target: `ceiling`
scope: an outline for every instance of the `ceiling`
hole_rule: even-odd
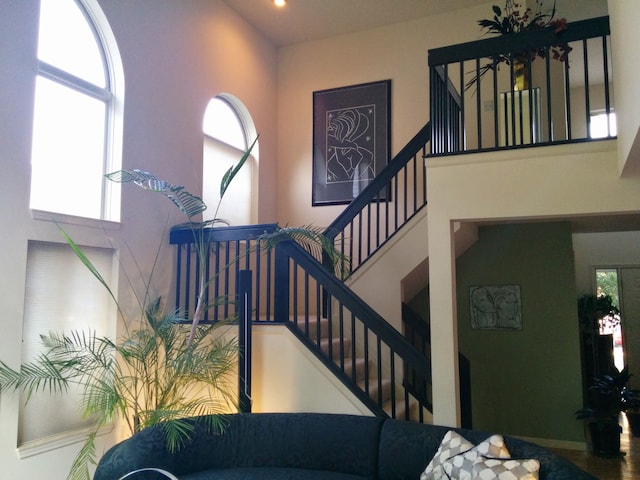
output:
[[[478,4],[478,0],[287,0],[287,5],[283,8],[276,8],[271,0],[223,0],[227,5],[262,33],[278,47],[364,30],[467,7]]]

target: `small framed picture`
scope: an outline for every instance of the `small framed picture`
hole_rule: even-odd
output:
[[[472,329],[522,329],[521,298],[520,285],[486,285],[484,286],[471,286],[469,296],[470,300],[471,320]]]

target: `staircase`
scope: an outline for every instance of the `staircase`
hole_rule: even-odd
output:
[[[234,298],[236,294],[235,284],[242,270],[252,270],[250,322],[279,323],[284,319],[291,319],[285,324],[374,414],[427,423],[431,421],[431,399],[418,397],[408,389],[406,380],[409,372],[426,384],[432,383],[430,361],[407,341],[399,331],[399,317],[391,324],[341,280],[293,241],[283,241],[265,255],[261,254],[260,234],[278,229],[276,225],[254,225],[243,227],[222,227],[206,229],[205,237],[211,246],[208,250],[208,298]],[[325,234],[350,261],[347,272],[353,279],[356,271],[384,246],[426,206],[426,169],[424,162],[431,131],[428,123],[418,133],[327,229]],[[190,311],[198,283],[197,255],[190,229],[177,227],[171,231],[170,242],[177,245],[176,309]],[[205,321],[217,321],[230,317],[229,302],[224,302],[223,306],[207,310]],[[394,202],[376,201],[382,192],[393,195]],[[231,265],[230,269],[220,267]]]
[[[309,339],[316,344],[325,356],[331,359],[339,367],[344,367],[344,372],[351,380],[357,384],[358,388],[369,395],[382,409],[388,417],[419,421],[418,413],[419,403],[415,398],[410,397],[408,409],[404,402],[397,403],[393,400],[400,394],[395,389],[390,377],[382,375],[378,377],[377,371],[373,366],[370,360],[366,359],[364,355],[352,351],[353,345],[349,337],[335,338],[330,338],[329,320],[322,317],[319,321],[314,319],[309,322]],[[425,409],[423,416],[424,423],[431,423],[431,412]],[[344,351],[344,357],[340,355]]]
[[[431,384],[431,366],[429,360],[401,335],[401,311],[381,315],[347,285],[356,278],[356,272],[402,232],[410,222],[421,222],[418,215],[426,205],[426,171],[425,160],[432,135],[431,126],[427,123],[352,202],[325,231],[325,235],[349,261],[346,274],[352,279],[345,282],[335,277],[332,266],[327,259],[323,259],[324,266],[293,241],[281,242],[263,258],[260,234],[277,230],[277,225],[255,225],[243,227],[222,227],[206,229],[203,236],[211,245],[207,252],[208,278],[207,303],[214,298],[236,298],[236,281],[244,270],[251,270],[252,284],[248,290],[251,301],[244,322],[279,323],[284,319],[288,328],[375,414],[426,423],[431,421],[431,398],[418,396],[408,388],[408,376],[424,384]],[[189,312],[199,281],[198,259],[190,229],[176,227],[171,231],[170,242],[177,245],[176,309]],[[224,302],[224,306],[207,310],[204,321],[217,321],[230,317],[229,302]],[[426,257],[426,249],[419,258],[408,259],[416,265]]]
[[[324,267],[293,242],[284,242],[261,258],[260,233],[277,229],[274,224],[206,230],[206,235],[211,244],[207,257],[209,285],[208,298],[236,298],[235,282],[241,271],[251,271],[250,307],[244,312],[246,323],[284,324],[375,414],[429,422],[431,367],[427,353],[431,345],[422,345],[420,351],[399,332],[407,328],[402,321],[401,303],[423,288],[428,277],[428,262],[425,229],[427,197],[425,156],[442,156],[507,149],[529,145],[502,145],[498,142],[500,119],[494,112],[493,122],[481,121],[479,96],[470,102],[464,80],[465,62],[472,62],[478,68],[478,60],[500,54],[548,48],[555,41],[549,29],[521,38],[489,39],[462,45],[431,50],[429,54],[430,122],[426,124],[332,223],[324,233],[341,253],[350,259],[346,281],[334,277],[328,259],[323,259]],[[171,243],[177,245],[176,307],[186,312],[194,302],[199,270],[191,233],[177,230],[171,232]],[[563,35],[564,41],[579,41],[586,46],[586,39],[601,37],[605,52],[609,34],[608,17],[572,23]],[[535,145],[585,141],[589,139],[572,132],[568,121],[567,136],[550,135],[553,121],[549,114],[547,129],[550,136]],[[456,252],[464,251],[475,238],[476,233],[456,225]],[[208,309],[205,321],[220,321],[235,313],[226,301],[224,309]],[[419,232],[418,239],[405,240],[413,229]],[[493,78],[493,97],[497,98],[497,81]],[[589,108],[585,108],[585,124],[589,123]],[[569,121],[568,89],[565,115]],[[221,272],[220,266],[230,264],[233,268]],[[393,270],[399,275],[389,279],[387,272]],[[397,269],[399,257],[408,262]],[[476,123],[466,124],[473,116],[478,118]],[[606,112],[611,110],[606,92]],[[609,69],[604,56],[604,74]],[[422,247],[419,252],[407,248]],[[547,111],[552,111],[549,98]]]

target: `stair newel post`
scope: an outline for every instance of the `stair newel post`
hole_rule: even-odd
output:
[[[238,274],[236,291],[237,293],[237,301],[239,333],[239,406],[241,413],[247,413],[251,412],[251,371],[252,349],[252,324],[251,320],[252,302],[252,274],[251,270],[240,270]]]
[[[290,317],[289,306],[290,278],[289,271],[289,257],[286,253],[285,249],[288,242],[281,242],[275,246],[274,263],[274,318],[276,322],[288,322]]]
[[[323,318],[327,318],[329,314],[329,296],[326,288],[322,288],[322,298],[321,309],[322,307],[321,315]],[[334,273],[334,265],[331,258],[327,252],[323,250],[322,253],[322,264],[329,272]],[[328,232],[326,234],[328,241],[329,239],[333,245],[334,240],[335,240],[333,236],[330,236]]]

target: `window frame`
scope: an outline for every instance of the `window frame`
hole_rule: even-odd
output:
[[[104,74],[104,87],[96,85],[54,65],[37,58],[37,69],[36,76],[52,81],[59,85],[103,103],[105,107],[104,129],[103,133],[104,145],[101,169],[104,174],[122,168],[123,104],[124,74],[119,51],[108,21],[96,0],[71,0],[81,12],[96,41]],[[33,219],[52,220],[65,223],[88,225],[116,222],[120,223],[121,191],[120,185],[109,181],[103,177],[101,181],[100,204],[99,217],[77,216],[69,213],[53,212],[31,207]],[[37,35],[41,35],[39,26]]]

